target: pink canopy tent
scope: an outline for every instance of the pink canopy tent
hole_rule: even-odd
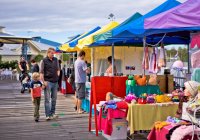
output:
[[[173,29],[182,28],[189,28],[197,30],[200,30],[200,0],[189,0],[184,3],[180,5],[165,12],[158,15],[154,16],[150,18],[145,19],[145,25],[144,23],[145,29],[164,29],[175,28]]]

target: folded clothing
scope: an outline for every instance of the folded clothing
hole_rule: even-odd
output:
[[[125,101],[121,101],[116,103],[118,109],[128,109],[128,105]]]

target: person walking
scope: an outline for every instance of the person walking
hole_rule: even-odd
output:
[[[79,113],[79,114],[84,112],[81,108],[82,101],[85,97],[86,91],[85,91],[86,75],[88,71],[87,65],[86,64],[84,60],[85,56],[85,52],[83,50],[79,52],[77,60],[75,62],[75,83],[76,89],[75,93],[76,95],[76,99],[77,113]]]
[[[22,84],[22,81],[25,77],[26,74],[28,74],[29,67],[28,63],[23,56],[22,56],[19,63],[18,62],[18,66],[21,72],[19,76],[19,79]]]
[[[21,72],[21,74],[27,73],[28,69],[29,71],[29,67],[28,63],[23,56],[22,56],[19,63],[18,62],[18,66]]]
[[[55,49],[53,48],[49,48],[47,51],[47,57],[46,57],[41,61],[40,68],[40,76],[43,83],[45,87],[44,91],[45,103],[44,101],[45,107],[46,120],[54,119],[58,117],[59,116],[55,115],[56,105],[57,96],[58,82],[58,78],[60,74],[59,62],[58,62],[57,58],[54,57]]]
[[[38,72],[39,72],[39,66],[33,58],[31,61],[32,68],[31,69],[31,73]]]
[[[39,114],[40,105],[41,97],[42,87],[43,87],[41,82],[40,81],[40,74],[38,72],[34,72],[32,75],[32,80],[30,85],[31,93],[32,100],[34,107],[34,118],[35,122],[38,122],[39,120],[40,115]]]

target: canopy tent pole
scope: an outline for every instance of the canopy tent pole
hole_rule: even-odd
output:
[[[143,55],[144,59],[143,57],[144,60],[143,61],[145,62],[145,54],[146,56],[145,52],[146,40],[146,36],[144,36],[143,39],[143,47],[144,53],[143,51],[144,57]],[[145,63],[144,64],[144,68],[143,66],[144,70],[143,72],[145,76]]]
[[[25,58],[26,62],[28,58],[27,55],[27,45],[28,45],[26,41],[23,39],[22,48],[21,46],[21,50],[22,56]]]
[[[187,45],[187,49],[188,51],[187,50],[188,56],[188,74],[190,74],[190,44]]]
[[[94,48],[91,48],[91,77],[95,76],[94,75]]]
[[[114,43],[112,43],[112,76],[114,76]]]

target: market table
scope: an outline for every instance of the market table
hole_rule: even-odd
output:
[[[127,95],[129,92],[134,93],[138,98],[141,94],[145,93],[150,94],[161,94],[162,92],[161,93],[160,89],[158,85],[153,85],[139,86],[135,85],[137,86],[126,86],[126,91]]]
[[[132,134],[135,132],[133,131],[146,130],[151,130],[153,126],[154,122],[159,121],[165,121],[168,116],[170,116],[174,117],[178,108],[178,104],[177,103],[173,103],[167,104],[168,103],[163,103],[161,107],[161,104],[143,104],[145,105],[137,104],[129,104],[128,112],[127,117],[128,124],[130,128],[130,133]]]

